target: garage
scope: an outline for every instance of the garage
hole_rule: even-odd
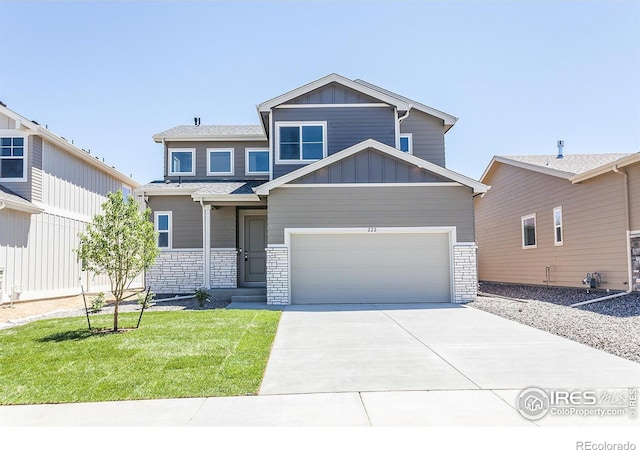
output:
[[[449,232],[419,231],[414,230],[365,228],[354,230],[321,230],[292,232],[289,237],[290,259],[291,304],[348,303],[392,303],[451,302],[451,249]]]

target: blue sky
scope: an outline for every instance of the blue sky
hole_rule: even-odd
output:
[[[206,124],[258,124],[255,105],[332,72],[368,81],[460,118],[446,136],[447,167],[478,179],[494,154],[554,154],[557,139],[565,139],[565,153],[640,152],[640,2],[571,2],[434,2],[379,1],[375,2],[225,2],[221,1],[179,2],[0,2],[1,55],[5,63],[0,71],[0,98],[8,107],[86,149],[142,183],[162,177],[162,145],[153,143],[151,135],[179,124],[191,124],[196,115]]]

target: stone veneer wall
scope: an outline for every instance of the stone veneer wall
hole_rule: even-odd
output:
[[[237,288],[237,270],[238,266],[237,251],[235,248],[222,248],[220,249],[211,249],[211,265],[210,282],[211,288]]]
[[[288,248],[284,246],[270,246],[266,249],[267,255],[267,261],[266,265],[267,275],[267,304],[278,305],[284,305],[289,304],[289,286],[288,263]]]
[[[477,277],[477,246],[474,244],[455,244],[454,249],[454,303],[463,303],[475,300],[477,295],[478,282]]]
[[[203,285],[203,251],[200,249],[173,249],[169,250],[162,250],[153,266],[146,271],[145,278],[146,286],[156,293],[187,293],[192,292]]]

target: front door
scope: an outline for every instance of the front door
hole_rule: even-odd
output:
[[[267,216],[263,213],[242,212],[240,215],[241,231],[240,278],[241,284],[245,286],[264,286],[266,283],[266,256],[267,234]]]

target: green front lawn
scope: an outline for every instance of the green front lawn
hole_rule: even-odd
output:
[[[245,395],[257,393],[262,379],[280,316],[280,311],[234,310],[217,309],[197,311],[145,312],[139,329],[117,333],[96,334],[89,331],[85,317],[44,320],[0,331],[0,405],[102,401],[140,399]],[[120,314],[120,327],[135,326],[139,314]],[[113,316],[93,316],[100,326],[108,327]]]

